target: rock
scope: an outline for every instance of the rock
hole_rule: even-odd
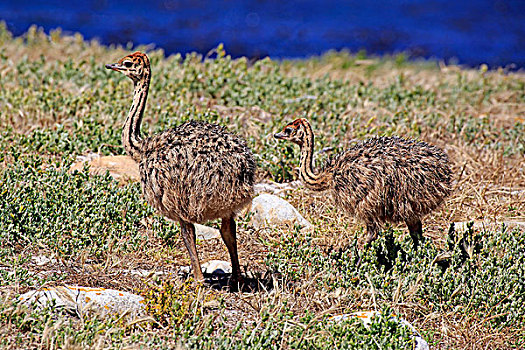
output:
[[[215,228],[210,227],[203,225],[198,224],[194,224],[196,233],[196,238],[202,240],[207,240],[221,238],[221,235],[219,230]]]
[[[211,260],[201,264],[201,268],[203,273],[209,275],[218,275],[231,274],[232,270],[231,263],[227,261],[217,260]],[[191,272],[191,266],[181,266],[177,269],[180,275],[189,275]]]
[[[178,270],[179,274],[182,275],[189,275],[191,272],[191,266],[180,266]]]
[[[375,311],[366,311],[362,312],[356,312],[349,314],[338,315],[331,318],[334,322],[340,322],[352,318],[357,318],[361,320],[366,328],[368,328],[372,322],[372,318],[377,317],[383,317],[382,313]],[[395,316],[389,316],[391,320],[399,323],[407,327],[412,331],[415,342],[413,350],[429,350],[429,345],[421,336],[414,326],[404,319],[400,319]]]
[[[86,162],[90,165],[89,174],[103,175],[108,171],[113,178],[121,182],[134,181],[140,181],[140,177],[138,164],[129,156],[105,156],[101,157],[95,154],[91,154],[87,156],[76,158],[80,161],[71,166],[70,171],[78,170],[82,170]]]
[[[201,265],[202,271],[203,273],[208,274],[219,275],[228,274],[232,273],[232,268],[230,263],[226,261],[216,260],[211,260]]]
[[[55,308],[65,309],[76,313],[91,309],[98,311],[103,315],[111,313],[120,314],[127,312],[134,316],[145,316],[144,298],[140,296],[127,292],[110,289],[73,286],[57,286],[28,292],[20,296],[19,299],[28,305],[35,303],[38,309],[53,301]]]
[[[303,230],[309,230],[313,229],[312,224],[307,221],[291,204],[277,196],[269,194],[261,194],[253,199],[250,210],[253,214],[251,221],[255,228],[259,228],[270,225],[287,225],[292,226],[297,224],[303,227]]]

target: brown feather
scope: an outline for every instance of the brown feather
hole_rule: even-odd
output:
[[[251,152],[242,138],[226,131],[224,127],[203,122],[191,121],[144,139],[140,136],[140,127],[146,103],[151,77],[150,63],[147,55],[137,51],[106,67],[125,74],[134,82],[133,102],[124,125],[122,139],[126,151],[139,165],[142,189],[145,199],[164,216],[180,222],[183,239],[189,253],[196,279],[202,280],[203,276],[196,250],[194,223],[199,223],[218,218],[222,218],[221,235],[230,253],[234,280],[241,282],[240,269],[237,254],[236,237],[234,215],[250,202],[254,194],[255,161]]]
[[[335,205],[342,208],[350,215],[358,218],[366,224],[369,236],[368,241],[374,240],[381,226],[387,222],[395,223],[406,222],[416,246],[421,235],[421,221],[423,217],[438,207],[451,192],[451,171],[448,157],[442,150],[425,142],[395,137],[377,137],[361,142],[329,159],[319,172],[315,172],[312,167],[314,136],[310,125],[306,119],[299,119],[284,127],[282,132],[274,135],[278,138],[292,141],[301,147],[301,159],[300,176],[307,187],[313,190],[327,190],[331,192]]]

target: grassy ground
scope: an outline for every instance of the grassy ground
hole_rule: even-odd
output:
[[[154,73],[143,129],[150,134],[193,118],[217,122],[246,137],[258,160],[258,179],[285,182],[297,179],[298,148],[271,138],[286,122],[305,115],[317,133],[318,161],[360,139],[380,134],[419,138],[442,147],[454,162],[455,190],[444,206],[424,221],[425,235],[430,238],[416,253],[404,227],[389,227],[370,249],[362,250],[363,226],[334,208],[326,198],[301,188],[287,193],[287,198],[316,227],[314,232],[306,235],[293,228],[253,229],[246,216],[239,219],[239,252],[242,265],[274,286],[251,293],[234,293],[167,277],[139,277],[121,272],[129,268],[171,272],[190,263],[175,225],[156,215],[141,197],[138,183],[119,184],[108,176],[91,176],[86,172],[67,172],[76,156],[91,153],[124,154],[120,141],[121,127],[131,101],[132,87],[127,78],[104,69],[104,63],[112,63],[130,51],[123,48],[111,48],[56,32],[47,37],[33,27],[23,38],[13,38],[4,27],[0,28],[0,274],[0,346],[8,348],[172,348],[178,346],[201,348],[288,348],[292,349],[375,348],[410,348],[411,340],[407,331],[386,319],[376,320],[369,330],[354,320],[338,323],[329,320],[332,315],[362,310],[378,310],[399,315],[414,324],[433,348],[523,348],[525,344],[525,229],[514,224],[525,220],[525,76],[521,73],[464,69],[427,62],[407,62],[403,55],[380,59],[344,53],[331,53],[306,60],[277,62],[266,59],[255,62],[229,58],[220,46],[206,59],[196,55],[165,57],[162,51],[143,47],[151,57]],[[86,315],[75,319],[48,311],[33,312],[12,301],[16,296],[36,287],[69,284],[120,289],[147,296],[151,318],[140,321]],[[229,259],[224,244],[212,241],[199,243],[200,260]],[[484,222],[484,226],[462,228],[449,235],[450,222]],[[445,250],[450,255],[447,266],[436,262]],[[41,266],[34,261],[38,255],[55,259]],[[357,267],[357,253],[362,257]]]

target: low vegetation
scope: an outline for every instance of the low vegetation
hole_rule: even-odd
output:
[[[126,78],[109,72],[103,67],[128,53],[132,48],[105,47],[76,35],[67,37],[58,30],[47,35],[34,26],[22,37],[13,38],[2,23],[0,27],[0,260],[0,348],[157,348],[240,349],[262,348],[313,349],[410,348],[413,344],[411,332],[388,317],[376,318],[368,328],[355,318],[336,323],[332,316],[372,309],[406,319],[416,327],[433,348],[525,348],[525,81],[523,72],[464,68],[408,60],[402,55],[374,59],[363,53],[330,52],[320,57],[289,61],[232,59],[221,45],[206,55],[168,55],[151,47],[133,48],[149,52],[154,72],[143,131],[148,135],[190,119],[217,122],[244,136],[258,159],[258,180],[284,182],[297,179],[298,149],[271,137],[287,122],[301,115],[309,119],[317,133],[318,162],[359,140],[378,134],[420,138],[443,148],[454,162],[455,190],[447,202],[424,222],[426,240],[416,252],[404,227],[388,227],[371,247],[364,249],[364,228],[353,219],[344,217],[326,197],[300,188],[286,192],[286,197],[316,228],[308,234],[296,227],[256,230],[245,215],[239,219],[239,252],[241,264],[265,286],[248,293],[234,293],[207,285],[201,286],[177,276],[177,267],[190,264],[176,225],[158,215],[142,200],[139,183],[119,183],[107,175],[90,175],[87,169],[69,171],[77,156],[90,154],[121,155],[121,127],[131,100],[132,86]],[[72,317],[49,309],[34,311],[18,303],[17,296],[35,288],[64,284],[114,288],[144,295],[149,317],[138,320],[92,314]],[[229,258],[224,245],[202,241],[198,248],[202,261]],[[166,272],[145,277],[121,272],[136,269]]]

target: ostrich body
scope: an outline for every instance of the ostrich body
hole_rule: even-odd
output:
[[[218,218],[222,219],[220,231],[229,253],[232,265],[232,281],[242,282],[237,252],[235,214],[250,202],[254,193],[253,187],[255,168],[255,162],[251,152],[242,138],[226,131],[224,127],[203,122],[191,121],[147,138],[141,138],[140,127],[146,103],[151,76],[149,59],[145,54],[137,52],[123,58],[114,64],[107,64],[106,68],[121,72],[130,78],[134,83],[133,102],[123,128],[122,140],[126,151],[139,165],[142,190],[145,198],[160,214],[180,223],[182,237],[189,254],[195,279],[202,281],[203,276],[196,249],[196,239],[194,223],[199,223]]]
[[[306,119],[297,119],[283,128],[275,137],[293,142],[301,146],[300,178],[308,188],[317,191],[330,190],[336,206],[342,207],[349,215],[355,216],[366,224],[368,236],[367,243],[375,240],[384,222],[396,223],[405,221],[416,248],[422,236],[422,218],[440,205],[451,192],[451,172],[448,158],[442,150],[425,142],[394,137],[375,137],[362,142],[330,158],[318,173],[312,170],[314,137],[310,124]]]

